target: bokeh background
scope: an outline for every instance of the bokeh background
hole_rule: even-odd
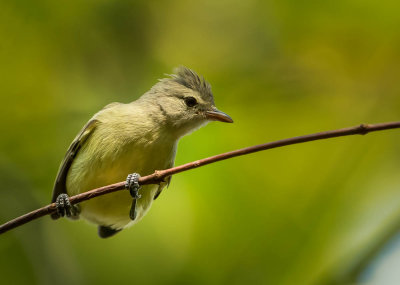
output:
[[[69,144],[86,121],[103,106],[114,101],[129,102],[137,98],[177,65],[185,65],[204,75],[212,84],[217,106],[234,118],[235,124],[212,123],[180,141],[176,165],[238,148],[308,133],[368,123],[400,120],[400,2],[384,0],[290,1],[185,1],[181,0],[163,1],[51,1],[6,1],[0,2],[0,223],[50,202],[53,183],[59,164]],[[281,148],[221,162],[174,176],[171,185],[154,204],[152,210],[139,224],[107,240],[98,239],[95,226],[82,221],[53,220],[45,217],[0,236],[0,268],[2,284],[366,284],[398,284],[400,259],[396,235],[400,222],[400,131],[393,130],[361,136],[346,137]]]

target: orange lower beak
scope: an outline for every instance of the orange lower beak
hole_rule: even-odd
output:
[[[217,121],[229,123],[233,123],[233,119],[230,116],[223,112],[216,109],[212,111],[206,111],[205,114],[207,119]]]

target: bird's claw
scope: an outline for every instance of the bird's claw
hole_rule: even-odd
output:
[[[137,215],[136,207],[137,201],[142,196],[137,192],[139,192],[140,186],[138,180],[139,182],[140,175],[137,173],[131,173],[133,174],[129,174],[126,180],[126,184],[125,185],[133,199],[131,208],[130,212],[130,216],[131,220],[135,220]]]
[[[138,193],[140,186],[138,180],[139,182],[140,175],[137,173],[132,173],[127,176],[125,187],[129,190],[131,195],[134,199],[138,199],[142,197]]]
[[[64,217],[65,216],[69,217],[73,214],[74,210],[74,209],[71,203],[70,202],[69,197],[67,194],[63,193],[56,198],[56,202],[57,213],[60,217]]]

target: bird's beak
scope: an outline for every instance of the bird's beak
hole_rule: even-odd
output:
[[[233,123],[233,119],[230,116],[223,112],[218,110],[219,109],[213,109],[215,110],[205,112],[206,117],[208,120],[221,121],[219,122]]]

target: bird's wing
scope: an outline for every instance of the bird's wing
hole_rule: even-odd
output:
[[[153,200],[156,200],[158,198],[162,191],[165,187],[166,186],[168,187],[170,183],[172,176],[168,176],[164,181],[160,183],[157,191],[155,195],[154,196]],[[173,166],[173,162],[167,167],[168,168],[174,167]]]
[[[56,201],[57,196],[63,193],[67,193],[66,188],[66,180],[68,172],[71,166],[74,159],[82,146],[92,134],[99,122],[98,120],[92,119],[87,123],[76,137],[68,149],[66,154],[59,169],[53,190],[52,198],[52,202]]]

